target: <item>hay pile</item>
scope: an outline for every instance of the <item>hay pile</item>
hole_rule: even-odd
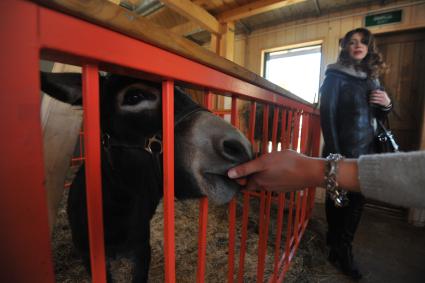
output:
[[[344,278],[326,261],[326,256],[324,236],[324,222],[313,219],[307,228],[298,250],[285,277],[285,282],[304,282],[335,281],[344,282]],[[199,202],[198,200],[175,201],[176,282],[189,283],[196,282]],[[209,208],[207,239],[206,269],[205,282],[227,282],[228,232],[228,206],[216,206],[210,203]],[[52,243],[56,277],[56,282],[90,282],[90,279],[72,245],[70,230],[67,220],[65,207],[67,192],[65,192],[57,223],[54,230]],[[250,214],[248,224],[248,236],[245,263],[244,282],[256,282],[258,239],[258,211],[259,203],[258,199],[251,199]],[[164,282],[163,239],[162,203],[158,208],[151,225],[151,235],[152,257],[149,278],[150,282]],[[276,207],[273,205],[267,251],[265,278],[269,278],[273,270],[274,245]],[[238,269],[240,238],[240,221],[242,213],[242,197],[237,202],[237,221],[235,265],[235,274]],[[112,268],[117,275],[117,282],[131,282],[128,275],[129,267],[125,262],[116,262]],[[285,235],[282,235],[282,244],[285,240]]]

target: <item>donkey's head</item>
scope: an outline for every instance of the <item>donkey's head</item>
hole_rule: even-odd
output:
[[[224,203],[230,200],[239,188],[238,184],[227,178],[227,169],[252,158],[251,146],[247,139],[235,128],[228,123],[195,103],[184,93],[177,86],[174,91],[175,131],[175,187],[176,196],[184,198],[206,196],[216,203]],[[116,143],[144,146],[147,139],[153,136],[162,137],[162,123],[161,84],[119,75],[100,76],[100,91],[101,129],[103,133],[107,133]],[[71,73],[41,73],[42,90],[48,94],[64,102],[72,104],[82,104],[81,74]]]

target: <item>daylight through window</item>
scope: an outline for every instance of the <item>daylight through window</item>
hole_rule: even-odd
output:
[[[265,53],[264,77],[274,83],[284,88],[307,101],[312,103],[317,102],[320,76],[321,56],[321,44],[312,46],[274,51]]]

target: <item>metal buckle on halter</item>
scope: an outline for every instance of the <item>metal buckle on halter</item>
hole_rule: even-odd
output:
[[[154,135],[146,141],[144,149],[151,154],[152,154],[155,152],[157,154],[162,154],[163,150],[162,141],[155,135]]]
[[[109,148],[110,146],[110,135],[108,133],[104,133],[102,134],[102,138],[101,140],[102,144],[105,148]]]

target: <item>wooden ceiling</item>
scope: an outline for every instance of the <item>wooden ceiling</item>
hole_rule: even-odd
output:
[[[109,0],[129,9],[148,19],[152,22],[156,24],[171,30],[196,42],[202,44],[209,41],[211,33],[219,35],[221,31],[220,25],[224,23],[231,22],[235,22],[235,34],[243,33],[248,34],[255,30],[272,26],[295,20],[322,16],[337,11],[375,4],[387,5],[387,4],[401,1],[393,0],[275,0],[164,0],[160,1],[156,0]]]

